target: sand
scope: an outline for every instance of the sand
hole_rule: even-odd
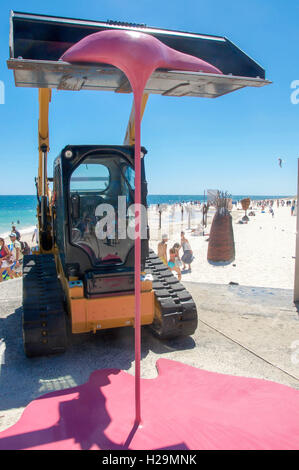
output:
[[[182,274],[182,281],[219,284],[227,284],[231,282],[246,286],[268,287],[288,289],[293,289],[294,285],[295,253],[296,223],[296,216],[292,216],[290,207],[277,207],[275,201],[274,206],[274,218],[269,212],[269,208],[266,207],[264,212],[254,204],[251,206],[256,216],[250,216],[248,224],[239,224],[238,222],[244,215],[244,210],[235,208],[231,211],[233,219],[233,228],[235,244],[235,260],[227,265],[212,265],[207,261],[208,235],[215,210],[211,208],[208,214],[208,225],[203,235],[193,236],[191,230],[197,227],[202,220],[202,214],[198,209],[194,209],[189,224],[187,211],[185,211],[183,222],[181,224],[181,213],[179,205],[173,214],[173,222],[170,226],[168,222],[172,214],[170,205],[162,214],[162,226],[161,231],[158,230],[159,222],[159,215],[154,205],[148,211],[151,237],[149,246],[157,252],[157,245],[163,232],[169,234],[168,249],[176,242],[180,242],[180,233],[183,228],[186,237],[190,242],[195,258],[192,264],[192,273],[187,272]],[[34,246],[31,233],[22,233],[22,240],[26,241],[30,246]]]
[[[183,224],[177,223],[172,230],[163,227],[163,217],[167,220],[167,212],[162,214],[162,233],[170,233],[168,244],[168,250],[176,242],[180,242],[181,226],[185,232],[185,236],[190,242],[195,258],[191,266],[192,271],[182,275],[182,281],[211,283],[216,284],[227,284],[231,282],[246,286],[268,287],[288,289],[293,289],[294,285],[295,253],[296,223],[296,216],[292,216],[290,207],[278,207],[274,203],[274,218],[269,212],[268,207],[263,214],[261,208],[252,207],[256,215],[251,217],[247,224],[239,224],[238,222],[244,215],[244,211],[239,209],[232,210],[234,239],[235,243],[235,260],[227,265],[212,265],[207,261],[208,239],[207,235],[192,236],[191,230],[188,230],[188,220],[185,219]],[[149,244],[153,250],[157,251],[158,235],[158,216],[151,210],[152,239]],[[213,211],[210,211],[207,228],[204,232],[208,235],[213,216]],[[196,223],[191,221],[191,229],[195,227]]]

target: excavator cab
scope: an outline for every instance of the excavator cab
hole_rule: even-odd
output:
[[[66,146],[54,162],[53,184],[54,198],[52,207],[53,221],[53,235],[64,276],[83,280],[86,297],[112,292],[111,283],[105,281],[107,274],[117,274],[118,287],[114,284],[114,292],[134,292],[134,230],[135,226],[134,207],[134,146]],[[145,179],[144,158],[142,158],[142,207],[140,208],[142,229],[142,270],[149,253],[147,218],[146,212],[147,184]],[[142,147],[143,156],[148,152]]]

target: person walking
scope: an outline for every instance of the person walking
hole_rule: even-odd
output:
[[[183,263],[183,270],[186,270],[186,264],[188,265],[188,269],[191,273],[191,264],[194,258],[192,249],[191,248],[189,241],[185,238],[185,232],[182,231],[181,234],[181,246],[183,250],[183,255],[181,259]]]

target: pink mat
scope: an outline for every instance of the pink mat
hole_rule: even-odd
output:
[[[30,403],[17,423],[0,434],[0,449],[137,449],[292,449],[299,449],[299,392],[289,387],[264,380],[218,374],[195,368],[171,360],[161,359],[157,362],[159,376],[154,379],[141,379],[143,427],[134,428],[134,377],[123,371],[113,369],[99,370],[92,373],[87,383],[77,387],[45,395]]]

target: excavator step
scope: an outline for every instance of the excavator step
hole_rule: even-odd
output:
[[[67,341],[66,314],[64,309],[63,294],[57,275],[54,255],[25,255],[23,261],[23,316],[22,320],[23,334],[23,339],[25,354],[29,357],[48,355],[65,352]]]
[[[182,284],[177,279],[154,252],[150,250],[149,256],[146,261],[146,273],[152,274],[153,278],[153,289],[155,293],[156,302],[158,303],[161,314],[161,319],[156,318],[154,322],[150,327],[155,335],[162,339],[169,339],[181,336],[188,336],[194,334],[198,324],[197,311],[196,306],[190,294]]]

